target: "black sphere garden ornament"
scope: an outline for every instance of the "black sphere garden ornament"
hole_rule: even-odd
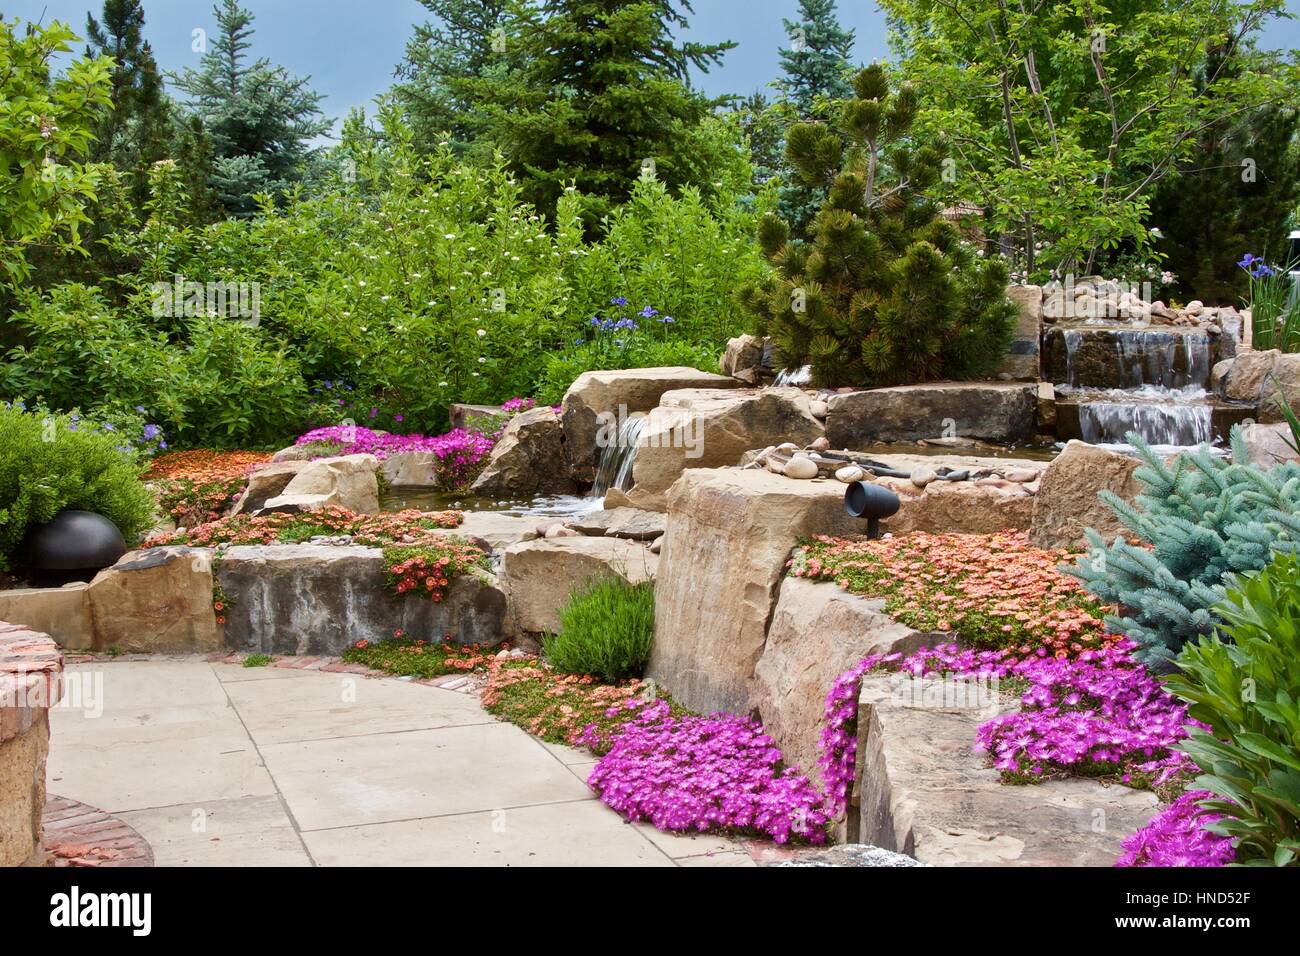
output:
[[[120,531],[112,521],[101,515],[86,511],[66,510],[57,514],[50,522],[35,529],[29,534],[27,546],[32,570],[45,575],[67,575],[73,572],[95,572],[114,565],[127,551],[127,545]]]
[[[883,486],[867,481],[858,481],[848,485],[845,494],[845,510],[851,517],[868,519],[868,538],[877,539],[880,534],[879,521],[897,513],[901,505],[899,496]]]

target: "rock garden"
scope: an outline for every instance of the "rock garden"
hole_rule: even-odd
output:
[[[1174,276],[1139,204],[1110,212],[1124,235],[1095,235],[1019,195],[991,197],[979,216],[962,216],[931,127],[952,105],[919,92],[942,66],[920,47],[897,65],[845,70],[813,113],[777,114],[782,167],[798,198],[750,171],[712,192],[649,174],[609,195],[598,176],[550,192],[530,158],[461,154],[395,105],[326,151],[353,171],[201,223],[182,218],[194,180],[171,158],[151,163],[129,221],[113,219],[85,182],[77,193],[116,271],[98,284],[5,245],[5,314],[0,441],[0,866],[327,862],[406,862],[726,865],[1200,867],[1300,864],[1300,325],[1286,257],[1215,251],[1227,268]],[[244,275],[264,284],[261,323],[148,312],[156,277]],[[56,30],[21,38],[2,24],[0,52],[71,42]],[[182,832],[198,813],[215,815],[223,848]],[[109,107],[107,87],[65,123]]]

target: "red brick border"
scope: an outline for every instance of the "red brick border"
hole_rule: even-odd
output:
[[[105,812],[68,798],[50,795],[43,810],[44,844],[47,855],[47,865],[57,867],[154,867],[154,854],[148,843],[134,828]]]

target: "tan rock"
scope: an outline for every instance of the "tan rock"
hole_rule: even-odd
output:
[[[746,713],[750,680],[763,649],[767,626],[790,551],[798,540],[814,533],[849,534],[862,532],[862,523],[848,517],[843,508],[844,486],[837,482],[792,481],[766,472],[729,469],[689,469],[669,492],[667,529],[663,542],[656,591],[655,642],[648,674],[685,706],[703,712],[718,710]]]
[[[1277,355],[1270,373],[1262,382],[1259,411],[1259,421],[1265,423],[1285,422],[1284,405],[1289,405],[1293,412],[1300,414],[1300,354],[1289,353]]]
[[[826,434],[834,448],[862,448],[879,442],[912,441],[953,433],[1003,443],[1012,443],[1029,439],[1033,435],[1037,388],[1035,384],[962,382],[927,384],[874,389],[838,395],[831,399]]]
[[[686,469],[737,465],[746,452],[787,440],[804,447],[823,434],[823,425],[811,416],[809,397],[797,388],[769,388],[760,390],[739,390],[689,389],[664,393],[659,406],[650,413],[639,437],[633,469],[633,485],[628,497],[637,507],[661,511],[665,509],[667,491]]]
[[[437,456],[431,452],[404,452],[391,455],[381,462],[380,472],[391,487],[432,487],[436,482]]]
[[[1005,786],[984,755],[972,751],[978,726],[996,714],[1017,708],[1013,697],[997,695],[991,686],[894,675],[865,677],[860,696],[856,824],[849,838],[891,850],[907,852],[921,862],[937,866],[1112,866],[1121,852],[1121,839],[1145,824],[1158,807],[1153,793],[1081,779],[1046,782],[1027,786]]]
[[[1098,496],[1101,490],[1110,490],[1124,500],[1132,500],[1141,489],[1133,473],[1140,463],[1136,458],[1117,454],[1073,439],[1045,471],[1035,501],[1029,539],[1037,546],[1047,548],[1080,547],[1084,545],[1084,529],[1091,527],[1108,539],[1124,530],[1118,518]]]
[[[88,583],[57,588],[21,589],[0,590],[0,620],[50,635],[61,647],[70,650],[89,650],[94,648],[94,629],[87,598]]]
[[[863,480],[866,476],[865,471],[857,465],[849,465],[838,469],[835,474],[836,479],[847,484]]]
[[[638,583],[655,577],[660,559],[645,543],[619,538],[578,535],[557,540],[525,541],[504,549],[500,583],[506,592],[512,619],[517,630],[533,633],[553,633],[559,629],[559,612],[570,600],[574,591],[592,581],[615,574],[632,583]]]
[[[1229,400],[1253,402],[1259,401],[1262,395],[1265,378],[1272,372],[1275,362],[1281,354],[1279,350],[1273,349],[1264,351],[1245,351],[1238,353],[1227,373],[1224,385],[1224,396]]]
[[[746,372],[748,381],[754,383],[754,374],[762,369],[764,347],[762,338],[746,334],[729,340],[719,364],[721,374],[732,377],[736,377]]]
[[[574,494],[578,489],[572,477],[565,449],[564,433],[560,420],[548,406],[532,409],[514,416],[493,449],[484,468],[470,488],[470,494],[485,496],[518,497],[551,494]]]
[[[803,457],[791,458],[783,467],[783,474],[789,478],[806,480],[817,477],[819,470],[817,464],[809,458]]]
[[[357,454],[316,460],[307,464],[289,481],[281,495],[267,500],[261,510],[265,513],[281,511],[293,512],[318,510],[325,507],[339,507],[358,513],[377,513],[379,509],[377,475],[379,467],[378,458],[369,454]]]
[[[97,574],[86,591],[95,638],[95,649],[140,653],[211,653],[223,644],[213,608],[213,569],[210,551],[183,547],[166,547],[128,553],[117,564]]]
[[[664,393],[677,389],[702,388],[735,388],[742,384],[729,376],[711,374],[687,367],[655,368],[584,372],[570,387],[562,401],[562,425],[575,478],[582,483],[594,480],[598,456],[597,437],[603,425],[612,420],[601,416],[614,416],[617,420],[638,413],[646,413],[657,406]]]
[[[263,508],[268,500],[280,496],[291,481],[309,462],[303,461],[285,460],[260,466],[251,473],[245,491],[239,500],[231,510],[231,515],[248,514],[256,514]]]
[[[909,653],[937,640],[894,621],[884,610],[884,601],[854,595],[832,583],[787,576],[782,583],[763,650],[755,669],[748,712],[758,711],[764,728],[784,754],[787,764],[796,764],[818,784],[823,782],[816,763],[819,752],[818,743],[824,722],[825,697],[837,677],[863,657],[875,653]]]
[[[1300,461],[1300,457],[1288,444],[1291,435],[1289,426],[1285,423],[1271,423],[1269,424],[1251,424],[1243,427],[1242,434],[1246,447],[1249,461],[1257,466],[1268,468],[1290,461]],[[0,617],[5,616],[0,608]],[[4,593],[0,592],[0,602]]]

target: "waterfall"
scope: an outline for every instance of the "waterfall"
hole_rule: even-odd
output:
[[[630,489],[639,436],[645,425],[646,416],[633,416],[625,419],[620,425],[613,441],[606,443],[602,449],[591,496],[595,498],[603,498],[613,487],[624,492]]]
[[[1064,384],[1073,387],[1106,387],[1139,388],[1145,385],[1156,385],[1171,389],[1190,387],[1204,388],[1208,385],[1211,368],[1212,343],[1208,335],[1162,329],[1091,329],[1067,328],[1060,331],[1065,354]]]
[[[795,369],[782,369],[777,375],[774,382],[774,387],[795,386],[803,386],[809,384],[812,379],[812,370],[810,365],[805,365]]]
[[[1091,397],[1079,405],[1079,426],[1083,440],[1093,444],[1124,444],[1128,432],[1136,432],[1149,444],[1160,446],[1193,446],[1213,441],[1213,405],[1208,394],[1203,389],[1193,388],[1175,390],[1160,386],[1150,385],[1130,390],[1110,390]]]

